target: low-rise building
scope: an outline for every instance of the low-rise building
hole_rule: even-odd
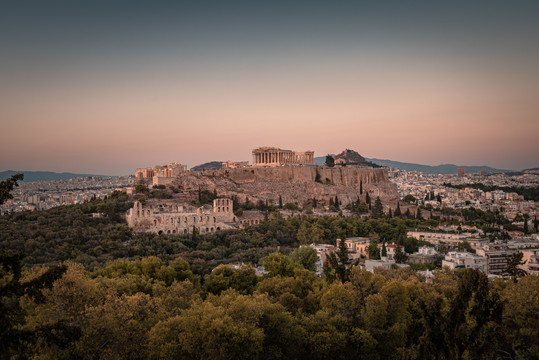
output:
[[[434,248],[426,246],[423,246],[418,249],[418,252],[414,253],[410,255],[409,256],[408,262],[411,264],[426,263],[430,264],[434,264],[436,261],[439,254]]]
[[[497,245],[493,246],[485,246],[484,248],[476,250],[478,255],[483,256],[487,258],[487,273],[493,275],[502,276],[507,268],[507,264],[509,259],[516,253],[517,250],[509,249],[505,246]]]
[[[477,269],[487,274],[487,257],[481,256],[466,252],[451,251],[447,253],[444,260],[442,260],[442,266],[446,266],[452,269]]]
[[[523,256],[522,260],[527,262],[525,262],[525,264],[518,266],[523,270],[527,271],[528,274],[535,275],[539,275],[539,249],[525,249],[527,250],[522,250]]]

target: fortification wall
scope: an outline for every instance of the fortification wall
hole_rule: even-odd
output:
[[[237,183],[243,184],[267,181],[289,183],[295,180],[304,181],[315,181],[318,173],[321,181],[325,183],[327,178],[331,184],[336,185],[352,186],[359,185],[361,181],[364,184],[371,184],[388,181],[388,173],[386,168],[374,168],[354,166],[328,168],[326,167],[300,166],[283,166],[281,167],[243,168],[242,169],[210,170],[205,172],[206,175],[221,177],[225,177]]]

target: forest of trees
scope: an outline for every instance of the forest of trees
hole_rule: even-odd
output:
[[[13,278],[14,268],[4,267],[2,274],[2,298],[0,318],[3,328],[0,337],[2,358],[72,359],[359,359],[533,359],[539,354],[539,329],[537,319],[539,311],[539,277],[527,276],[516,281],[500,279],[490,282],[483,273],[472,270],[438,272],[432,285],[427,283],[411,269],[381,270],[373,274],[354,266],[349,270],[349,280],[343,282],[320,278],[285,255],[274,253],[266,261],[271,274],[258,278],[250,266],[235,270],[226,266],[220,267],[202,279],[191,271],[188,262],[179,257],[167,263],[156,257],[146,257],[132,261],[120,259],[92,271],[86,271],[82,265],[69,261],[56,268],[35,266]],[[44,274],[54,281],[43,281]],[[13,291],[5,292],[6,283]]]
[[[409,253],[417,250],[421,243],[405,236],[408,229],[436,225],[437,221],[397,218],[389,219],[383,218],[363,221],[359,218],[295,216],[285,220],[276,213],[270,213],[268,219],[259,226],[201,235],[174,235],[162,236],[146,233],[133,233],[120,216],[133,205],[126,195],[118,192],[105,200],[98,199],[83,204],[57,207],[44,211],[24,212],[0,217],[0,249],[25,254],[23,266],[42,265],[54,265],[67,260],[76,261],[91,270],[116,259],[124,258],[135,259],[147,256],[156,256],[167,262],[180,255],[190,263],[194,272],[200,275],[206,274],[219,264],[240,262],[258,264],[261,259],[278,248],[287,253],[300,245],[313,242],[335,244],[335,239],[356,236],[370,236],[405,245]],[[104,213],[106,217],[91,217],[95,212]]]
[[[379,217],[364,221],[359,218],[294,216],[286,220],[274,212],[260,226],[202,235],[161,236],[154,234],[134,234],[120,217],[133,203],[124,193],[115,193],[107,199],[37,212],[18,213],[0,217],[0,359],[376,359],[537,359],[539,352],[539,276],[490,281],[482,272],[438,270],[433,283],[428,283],[411,268],[378,270],[373,275],[346,261],[346,249],[342,245],[321,277],[315,274],[313,250],[298,245],[315,242],[335,244],[337,238],[367,236],[376,241],[392,241],[404,245],[407,252],[414,252],[422,243],[406,237],[407,229],[438,225],[436,220]],[[250,265],[236,268],[227,265],[240,263],[264,265],[268,273],[259,277]],[[92,217],[99,212],[105,217]]]

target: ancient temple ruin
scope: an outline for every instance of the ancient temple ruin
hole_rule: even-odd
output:
[[[297,152],[273,147],[260,147],[252,151],[253,159],[253,166],[278,166],[284,164],[314,164],[314,151]]]

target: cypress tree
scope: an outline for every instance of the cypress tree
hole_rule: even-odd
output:
[[[279,208],[282,208],[283,206],[282,196],[280,194],[279,196]]]
[[[400,217],[402,215],[400,207],[400,203],[398,200],[397,204],[396,211],[395,209],[394,216],[396,217]]]
[[[405,214],[405,216],[408,220],[411,216],[411,214],[409,208],[407,208]]]
[[[363,189],[362,180],[360,180],[360,195],[364,194],[363,193]]]
[[[383,211],[383,206],[379,197],[378,196],[373,207],[371,217],[376,219],[381,218],[382,218],[384,214]]]

